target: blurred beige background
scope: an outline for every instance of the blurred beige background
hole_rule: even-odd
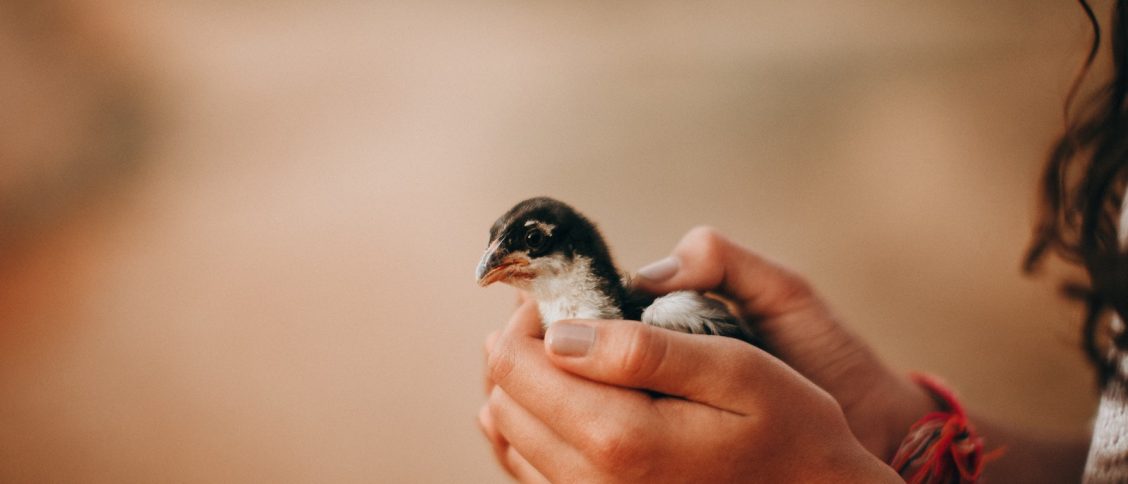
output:
[[[589,2],[144,1],[14,1],[0,8],[0,121],[0,244],[0,482],[503,482],[474,424],[481,397],[481,340],[504,322],[514,299],[509,289],[476,287],[471,276],[493,219],[523,197],[548,194],[571,202],[601,223],[624,269],[662,257],[692,225],[709,224],[809,275],[847,321],[897,366],[942,374],[983,414],[1047,432],[1082,426],[1094,410],[1092,378],[1077,349],[1077,309],[1057,299],[1055,278],[1025,279],[1017,269],[1033,221],[1034,189],[1042,157],[1061,124],[1060,103],[1089,35],[1079,8],[1066,1],[842,2],[829,1]]]

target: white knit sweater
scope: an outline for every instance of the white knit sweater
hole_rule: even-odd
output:
[[[1128,483],[1128,353],[1113,349],[1109,356],[1116,365],[1117,371],[1110,379],[1102,394],[1096,419],[1094,424],[1092,440],[1084,473],[1084,483]],[[1128,245],[1128,197],[1126,197],[1121,212],[1119,237],[1122,245]],[[1123,322],[1115,318],[1111,323],[1113,333],[1121,333],[1126,330]]]
[[[1093,436],[1084,473],[1084,483],[1128,483],[1128,395],[1126,391],[1124,366],[1122,363],[1117,375],[1111,379],[1103,392],[1093,432]],[[1125,362],[1122,355],[1118,355],[1120,363]]]

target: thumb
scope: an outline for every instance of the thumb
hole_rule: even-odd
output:
[[[678,290],[692,290],[717,292],[735,301],[746,317],[769,319],[817,302],[814,292],[803,278],[787,269],[732,241],[711,227],[697,227],[688,232],[677,244],[671,256],[640,269],[632,282],[634,287],[648,293],[663,294]]]
[[[674,332],[632,321],[573,320],[555,322],[546,333],[545,344],[549,359],[558,367],[591,380],[618,386],[650,390],[686,399],[741,414],[747,414],[756,407],[753,396],[759,386],[772,384],[768,381],[780,373],[772,368],[792,371],[781,362],[760,350],[737,339]]]
[[[730,240],[711,227],[699,227],[688,232],[676,246],[672,256],[640,270],[634,282],[636,289],[658,294],[685,289],[717,292],[733,301],[745,319],[751,321],[774,355],[846,403],[852,402],[868,389],[868,385],[858,385],[857,381],[873,381],[875,375],[886,376],[889,372],[868,346],[837,320],[803,277]]]

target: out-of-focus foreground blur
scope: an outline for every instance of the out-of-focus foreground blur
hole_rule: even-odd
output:
[[[492,221],[518,199],[543,193],[569,201],[600,223],[624,269],[662,257],[688,228],[706,223],[808,275],[849,324],[896,366],[942,374],[982,414],[1047,432],[1081,427],[1094,410],[1092,378],[1077,349],[1077,310],[1057,297],[1057,278],[1024,279],[1018,267],[1033,219],[1037,170],[1061,122],[1060,104],[1088,39],[1083,15],[1071,2],[1022,0],[889,3],[876,1],[557,2],[293,0],[281,2],[19,0],[0,4],[0,412],[0,482],[489,482],[503,480],[474,424],[481,397],[482,339],[505,322],[514,300],[508,287],[477,288],[472,274]]]

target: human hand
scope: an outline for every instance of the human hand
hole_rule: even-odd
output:
[[[527,302],[520,306],[504,332],[487,340],[489,401],[478,418],[502,465],[522,482],[758,482],[901,482],[894,472],[865,450],[851,434],[837,401],[777,359],[750,345],[731,338],[683,334],[628,321],[561,321],[551,326],[542,342],[535,304]]]
[[[742,317],[754,323],[759,335],[773,354],[830,394],[841,406],[855,435],[871,453],[886,461],[890,459],[912,423],[936,407],[934,401],[907,378],[886,366],[865,343],[837,320],[825,303],[804,279],[790,271],[731,241],[712,228],[700,227],[692,230],[678,243],[671,256],[641,269],[634,281],[635,289],[656,294],[688,289],[714,292],[733,301]]]

